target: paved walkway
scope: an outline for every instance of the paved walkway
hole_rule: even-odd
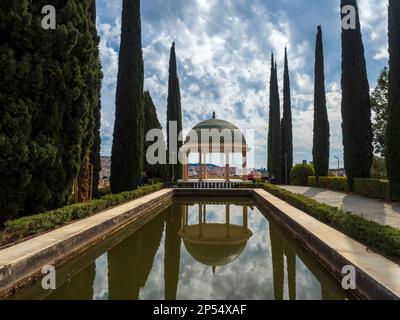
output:
[[[348,211],[360,215],[365,218],[376,222],[383,225],[389,225],[394,227],[400,229],[400,203],[389,203],[378,200],[370,199],[362,196],[332,191],[324,189],[306,187],[292,186],[281,186],[285,189],[294,193],[305,195],[321,203],[323,203],[341,208],[345,211]]]

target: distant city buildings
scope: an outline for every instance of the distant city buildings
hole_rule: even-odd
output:
[[[225,167],[215,166],[217,165],[208,164],[207,167],[207,177],[209,178],[213,178],[224,177],[225,175]],[[189,167],[189,177],[190,177],[194,178],[199,176],[199,165],[197,164],[190,164]],[[230,167],[230,176],[236,176],[237,174],[237,168],[235,167]]]

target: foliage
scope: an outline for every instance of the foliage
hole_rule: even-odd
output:
[[[112,192],[116,194],[126,191],[136,189],[140,182],[143,172],[144,132],[143,88],[144,76],[143,56],[142,52],[141,31],[140,0],[123,0],[122,19],[121,42],[119,56],[119,65],[117,82],[116,103],[116,111],[112,150],[111,167],[111,176],[110,180]]]
[[[400,230],[389,226],[384,226],[372,221],[367,220],[357,215],[347,212],[342,211],[341,209],[320,203],[303,195],[296,194],[269,184],[265,184],[264,189],[277,197],[312,216],[323,223],[327,224],[357,241],[385,255],[396,258],[400,258]]]
[[[101,198],[84,203],[67,206],[62,208],[47,212],[6,222],[3,234],[4,239],[9,242],[21,239],[62,226],[75,220],[85,218],[93,215],[101,211],[141,197],[148,194],[159,190],[163,188],[163,184],[160,183],[139,188],[136,190],[113,195],[112,194],[106,195]]]
[[[354,192],[363,196],[375,199],[379,199],[389,201],[391,200],[390,188],[388,180],[370,179],[362,179],[358,178],[354,180]]]
[[[33,214],[42,210],[56,208],[65,204],[71,192],[73,182],[77,175],[83,158],[92,144],[93,122],[93,111],[98,100],[98,89],[100,74],[100,65],[97,58],[98,48],[92,32],[94,27],[90,14],[91,0],[57,1],[57,29],[50,32],[41,27],[42,7],[49,3],[44,0],[31,1],[23,0],[1,1],[0,8],[0,172],[2,178],[0,184],[0,220],[21,215]]]
[[[290,79],[288,63],[287,49],[285,47],[285,56],[284,79],[283,104],[283,118],[281,124],[281,148],[282,156],[281,154],[282,164],[282,183],[289,184],[290,182],[290,172],[293,166],[293,143],[292,122],[292,118],[290,84]]]
[[[388,78],[388,69],[386,66],[381,72],[376,88],[372,91],[371,96],[371,106],[374,114],[373,133],[373,138],[374,152],[381,157],[384,157],[385,152],[386,138],[386,132],[388,117],[388,89],[389,85]]]
[[[335,191],[344,192],[348,192],[349,190],[348,185],[347,178],[343,177],[333,177],[335,176],[322,177],[310,176],[312,177],[308,177],[308,186],[312,187],[316,187],[328,189]]]
[[[314,168],[309,164],[296,164],[292,169],[290,175],[290,180],[292,185],[305,186],[307,186],[308,182],[308,177],[310,176],[314,176],[315,174]]]
[[[386,166],[385,159],[378,156],[374,156],[373,162],[371,170],[371,178],[376,179],[387,179]]]
[[[163,129],[158,119],[156,109],[149,91],[144,92],[144,104],[145,132],[145,136],[151,129]],[[144,170],[149,178],[164,178],[166,175],[166,169],[167,169],[165,164],[160,164],[150,165],[147,161],[146,157],[146,153],[148,149],[154,142],[145,142],[144,153],[145,154],[144,159]],[[165,141],[164,142],[164,135],[161,142],[162,144],[162,150],[157,151],[166,152]],[[154,155],[158,157],[158,154]]]
[[[390,184],[392,199],[400,200],[400,117],[400,23],[399,19],[400,11],[400,2],[395,0],[389,0],[389,53],[390,57],[389,62],[389,113],[387,129],[387,135],[386,139],[387,143],[386,156],[387,171]]]
[[[170,159],[169,154],[175,151],[171,150],[172,146],[170,146],[171,139],[169,135],[170,122],[173,121],[177,122],[177,130],[178,136],[182,129],[182,122],[181,99],[180,90],[179,79],[177,71],[177,64],[175,48],[175,43],[173,43],[171,49],[170,55],[169,70],[168,95],[167,116],[167,145],[168,153],[167,155],[168,163],[173,163],[178,162],[174,167],[174,174],[176,179],[182,179],[182,165],[180,161],[178,161],[178,154],[179,153],[174,154],[174,159]],[[183,142],[178,139],[174,143],[177,147],[177,152],[179,152]],[[170,169],[169,175],[172,176],[172,170]]]
[[[373,157],[372,134],[371,111],[371,105],[369,91],[370,89],[367,76],[366,66],[357,1],[355,0],[341,0],[341,8],[348,5],[352,6],[356,8],[356,29],[342,29],[342,76],[341,80],[342,94],[342,120],[344,155],[344,161],[350,190],[353,189],[354,178],[369,178]],[[342,13],[342,19],[347,14]]]
[[[321,26],[319,25],[317,35],[315,57],[315,75],[314,98],[314,122],[313,145],[313,162],[317,177],[318,176],[327,176],[329,169],[330,135],[330,127],[328,117],[326,102],[325,82],[324,63],[324,56],[322,34]]]
[[[277,66],[274,60],[274,56],[272,54],[271,59],[271,67],[270,90],[269,122],[268,143],[268,168],[269,174],[274,176],[275,178],[274,182],[278,184],[281,183],[282,166],[281,163],[281,139],[280,116],[280,103],[278,81],[277,70]]]

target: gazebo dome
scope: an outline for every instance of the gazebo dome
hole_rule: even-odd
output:
[[[226,237],[226,230],[227,226],[224,224],[203,224],[202,226],[198,225],[186,226],[185,229],[180,231],[179,233],[189,254],[197,261],[205,265],[214,267],[227,265],[228,264],[239,258],[244,250],[249,239],[252,235],[252,232],[248,229],[241,226],[233,225],[229,225],[230,235]],[[200,227],[202,230],[200,236]]]
[[[233,145],[241,145],[245,147],[247,146],[246,140],[243,134],[237,126],[227,121],[215,118],[215,113],[213,113],[213,118],[208,120],[203,121],[198,124],[192,128],[186,139],[185,144],[190,143],[190,136],[192,132],[196,133],[198,138],[204,140],[202,137],[202,130],[208,130],[206,131],[213,130],[218,133],[225,132],[229,132]],[[224,140],[219,134],[210,138],[210,141],[201,141],[201,143],[208,143],[210,144],[215,143],[219,143],[224,144]],[[222,139],[219,142],[218,139]]]

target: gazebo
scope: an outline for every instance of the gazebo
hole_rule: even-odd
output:
[[[207,203],[199,203],[198,214],[198,223],[192,224],[189,223],[189,206],[185,206],[184,214],[182,218],[183,222],[179,235],[183,241],[186,249],[194,259],[204,265],[212,267],[215,273],[216,267],[228,265],[229,264],[239,258],[253,234],[248,227],[248,208],[252,206],[244,204],[243,209],[243,221],[242,225],[231,224],[231,204],[225,204],[225,223],[210,223],[207,218]]]
[[[194,183],[198,186],[223,185],[242,182],[247,179],[247,156],[249,149],[245,138],[242,132],[233,124],[224,120],[216,119],[216,115],[214,111],[212,118],[196,125],[189,133],[181,150],[183,154],[183,183],[190,184]],[[224,155],[225,163],[225,175],[224,179],[208,179],[206,158],[208,154],[219,154]],[[232,180],[230,174],[230,154],[240,153],[242,156],[242,179]],[[189,165],[188,161],[189,155],[197,152],[199,156],[199,170],[198,179],[190,179],[189,170]]]

